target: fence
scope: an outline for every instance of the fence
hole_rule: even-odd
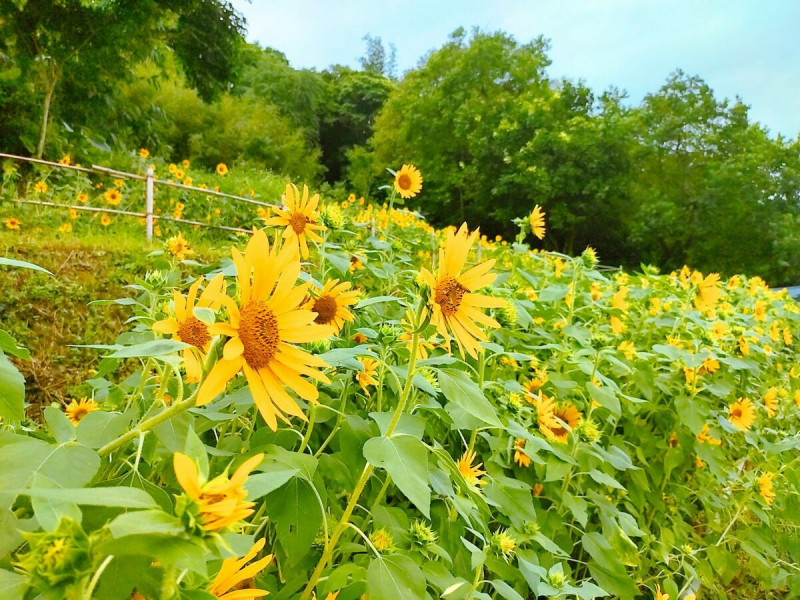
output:
[[[99,174],[117,178],[141,181],[145,183],[145,212],[141,213],[125,210],[65,204],[46,201],[15,198],[15,202],[20,203],[93,212],[100,212],[145,218],[147,241],[152,241],[155,220],[164,220],[196,226],[219,229],[228,231],[250,233],[249,229],[206,223],[169,216],[154,214],[154,198],[156,182],[160,186],[164,186],[225,198],[274,209],[277,205],[262,202],[253,198],[242,197],[218,191],[166,180],[157,179],[152,168],[148,168],[146,175],[129,173],[95,165],[88,167],[61,163],[4,153],[0,153],[0,158],[45,165],[55,168],[75,170],[87,173]]]

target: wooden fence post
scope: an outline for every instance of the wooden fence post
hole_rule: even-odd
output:
[[[152,241],[153,233],[153,227],[154,219],[153,215],[154,205],[154,171],[152,167],[148,167],[147,171],[146,186],[146,235],[148,243]]]

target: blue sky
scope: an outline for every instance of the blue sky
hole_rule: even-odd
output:
[[[525,42],[541,34],[552,40],[550,76],[582,79],[597,92],[614,85],[628,92],[631,103],[637,103],[649,92],[657,90],[676,67],[705,79],[719,97],[740,96],[751,108],[751,117],[765,125],[772,133],[795,138],[800,131],[800,4],[797,0],[443,0],[433,1],[303,0],[232,0],[248,21],[248,39],[283,51],[293,66],[322,69],[334,63],[356,66],[365,49],[364,35],[368,33],[395,44],[400,72],[412,68],[425,53],[442,45],[450,33],[459,26],[506,31]]]

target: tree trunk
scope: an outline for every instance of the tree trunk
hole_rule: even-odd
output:
[[[43,110],[38,143],[35,158],[42,158],[45,146],[50,117],[50,110],[58,78],[58,72],[54,64],[51,63],[49,71],[46,78],[46,90],[43,105]]]

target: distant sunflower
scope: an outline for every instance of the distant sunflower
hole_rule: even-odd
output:
[[[208,326],[194,315],[195,307],[217,310],[221,302],[220,297],[224,292],[225,284],[223,275],[219,274],[210,281],[197,299],[197,295],[202,279],[198,278],[192,285],[186,298],[176,290],[173,294],[173,317],[158,321],[153,324],[153,330],[166,334],[171,334],[174,339],[191,345],[193,347],[183,349],[183,356],[188,382],[193,383],[198,382],[202,375],[202,366],[206,359],[206,353],[210,346],[212,339]]]
[[[394,184],[394,189],[402,198],[407,199],[415,197],[422,189],[423,178],[419,170],[412,165],[404,164],[396,174]]]
[[[364,368],[360,371],[356,373],[356,378],[360,386],[368,397],[370,394],[368,386],[375,386],[379,385],[379,381],[375,378],[379,364],[377,360],[367,357],[361,357],[357,360],[361,362]]]
[[[66,415],[73,425],[77,426],[82,419],[91,412],[98,410],[98,406],[93,399],[87,398],[83,398],[77,401],[73,400],[66,408]]]
[[[121,193],[116,189],[112,189],[104,192],[104,198],[106,202],[110,205],[115,206],[120,204],[122,197]]]
[[[529,221],[532,232],[537,238],[541,240],[545,237],[546,227],[544,218],[546,214],[539,205],[536,205],[531,213],[529,217]]]
[[[8,217],[4,223],[6,228],[13,230],[19,230],[21,222],[18,218],[12,217]]]
[[[359,293],[351,289],[351,282],[341,282],[337,279],[332,279],[325,283],[322,289],[312,293],[312,299],[305,305],[316,314],[315,323],[322,325],[330,325],[338,335],[345,322],[353,322],[355,317],[347,307],[355,304],[358,300]]]
[[[228,172],[228,168],[226,164],[224,163],[219,163],[216,167],[216,171],[217,175],[223,176],[227,174]]]
[[[470,235],[465,222],[455,234],[452,229],[448,231],[444,244],[439,253],[439,267],[435,275],[425,268],[421,269],[420,275],[424,283],[430,287],[431,293],[428,302],[432,312],[431,321],[443,337],[449,350],[451,335],[458,342],[462,358],[465,350],[475,359],[482,348],[478,342],[487,340],[485,333],[477,326],[476,322],[488,327],[499,328],[499,322],[481,312],[480,308],[499,308],[507,305],[504,299],[474,293],[474,291],[490,285],[496,279],[496,274],[489,272],[496,260],[488,260],[462,273],[470,249],[480,234],[477,230]]]
[[[285,390],[285,385],[306,401],[316,402],[319,394],[317,387],[302,376],[328,383],[329,379],[318,369],[328,366],[323,360],[293,345],[329,338],[333,331],[331,327],[313,323],[316,315],[302,306],[309,284],[295,287],[301,268],[295,245],[285,243],[281,249],[276,239],[271,248],[265,232],[257,230],[252,237],[243,255],[234,247],[232,251],[240,294],[239,305],[226,295],[220,297],[227,310],[229,323],[214,323],[208,328],[211,334],[223,334],[231,337],[224,347],[223,355],[207,376],[198,393],[198,406],[211,402],[240,371],[246,376],[255,403],[270,429],[277,430],[277,417],[288,422],[286,415],[293,415],[305,420],[305,416],[296,402]]]
[[[285,189],[284,208],[275,208],[277,215],[266,220],[267,225],[281,226],[285,227],[283,238],[290,239],[299,246],[303,259],[308,259],[309,253],[307,238],[322,244],[322,238],[315,232],[326,229],[324,225],[320,224],[320,219],[316,209],[319,202],[319,195],[315,194],[309,198],[309,192],[308,187],[304,185],[302,197],[297,187],[292,184],[288,184]]]
[[[102,214],[101,217],[100,221],[102,226],[106,227],[110,225],[112,221],[110,216],[106,214]]]
[[[48,191],[48,187],[47,183],[43,181],[38,181],[40,182],[35,183],[34,188],[35,192],[40,193],[44,193]]]
[[[776,495],[774,491],[774,486],[773,482],[774,474],[769,472],[765,472],[758,478],[759,488],[759,493],[768,505],[771,505],[774,501]]]
[[[266,590],[251,587],[254,583],[255,576],[271,563],[273,557],[272,553],[250,564],[246,565],[264,548],[266,540],[262,538],[256,542],[242,558],[229,558],[224,560],[220,569],[208,589],[210,593],[219,600],[257,600],[269,594]]]
[[[745,431],[750,429],[755,421],[756,417],[756,412],[755,407],[750,399],[746,398],[740,398],[729,406],[729,414],[728,418],[732,425],[741,430]]]
[[[457,467],[466,482],[471,486],[486,485],[488,482],[481,477],[487,473],[481,469],[482,463],[473,464],[476,458],[476,452],[467,450],[457,462]]]
[[[571,403],[556,404],[552,399],[541,393],[537,402],[538,422],[540,430],[548,439],[561,443],[568,443],[569,433],[578,427],[582,418],[582,413]]]

